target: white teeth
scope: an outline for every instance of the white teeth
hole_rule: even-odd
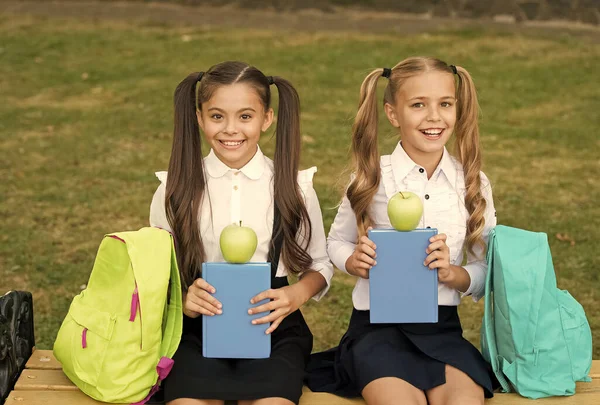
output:
[[[224,145],[229,146],[236,146],[240,145],[243,141],[221,141]]]
[[[440,129],[437,129],[433,130],[425,130],[421,131],[428,135],[439,135],[444,130]]]

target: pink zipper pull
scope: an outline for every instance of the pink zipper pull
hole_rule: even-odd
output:
[[[135,321],[135,320],[139,305],[139,296],[138,292],[137,283],[134,291],[132,295],[132,298],[130,310],[130,316],[129,321],[131,322]]]
[[[86,328],[83,329],[82,338],[82,347],[83,349],[87,348],[87,333],[88,329]]]

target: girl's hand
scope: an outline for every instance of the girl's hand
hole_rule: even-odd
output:
[[[431,269],[438,269],[438,280],[443,283],[452,283],[455,279],[455,274],[450,263],[450,253],[449,248],[446,243],[447,238],[447,234],[438,234],[428,239],[431,243],[426,250],[427,256],[425,260],[424,265],[429,267]]]
[[[211,294],[216,292],[216,289],[209,284],[202,278],[198,278],[194,282],[188,289],[188,290],[184,297],[183,313],[190,318],[197,318],[200,314],[211,316],[222,313],[222,304],[215,298]]]
[[[376,245],[366,235],[360,236],[360,238],[354,252],[346,261],[345,266],[348,273],[365,279],[369,279],[369,270],[377,263],[375,260],[376,256]]]
[[[272,311],[270,314],[258,319],[253,320],[251,324],[262,324],[272,322],[271,326],[266,330],[266,334],[272,333],[281,323],[287,316],[295,311],[304,303],[300,295],[296,290],[299,283],[276,289],[270,289],[262,292],[251,299],[251,305],[266,299],[270,299],[271,301],[248,310],[248,314],[253,314]]]

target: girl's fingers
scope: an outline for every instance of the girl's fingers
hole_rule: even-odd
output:
[[[265,333],[268,334],[270,334],[277,329],[277,328],[281,323],[285,317],[281,317],[277,319],[276,319],[266,331]]]
[[[440,240],[445,242],[447,239],[447,235],[443,233],[432,236],[429,240],[431,244],[432,243]]]
[[[432,270],[437,268],[438,269],[447,269],[449,266],[449,262],[446,260],[437,260],[431,263],[430,263],[428,267]]]
[[[435,242],[430,244],[426,250],[426,253],[430,253],[436,250],[442,250],[442,251],[449,248],[448,247],[444,241],[437,241]]]
[[[423,264],[426,266],[429,266],[429,264],[436,260],[441,259],[444,257],[443,253],[438,250],[436,250],[427,256]]]
[[[358,250],[361,251],[366,254],[370,257],[372,258],[376,258],[376,251],[368,245],[364,244],[360,244],[358,247]]]
[[[357,270],[356,268],[355,274],[359,277],[365,279],[369,279],[369,271],[368,269],[364,269],[358,268]]]
[[[215,293],[216,291],[217,290],[203,279],[199,278],[194,281],[194,282],[193,286],[206,291],[210,293]]]
[[[210,316],[214,316],[216,314],[212,312],[194,302],[188,301],[187,301],[185,305],[186,309],[193,312],[204,315]]]
[[[280,300],[275,300],[269,302],[250,309],[248,310],[248,314],[255,314],[265,312],[269,312],[274,310],[281,306],[278,302]]]
[[[376,246],[374,242],[371,240],[365,235],[362,235],[359,240],[359,244],[364,244],[370,247],[371,249],[376,250]]]
[[[359,256],[359,260],[361,263],[369,265],[369,267],[374,266],[376,263],[376,261],[368,255],[364,253]]]
[[[221,308],[219,308],[213,305],[209,302],[199,297],[191,295],[188,294],[187,301],[188,302],[192,303],[197,306],[203,308],[212,314],[221,314],[222,312]]]
[[[368,279],[369,277],[368,269],[364,269],[357,266],[353,266],[353,268],[348,272],[351,274],[361,278]]]
[[[217,308],[222,308],[222,304],[213,296],[207,292],[203,290],[195,290],[193,295],[191,296],[194,296],[204,301]]]
[[[279,310],[274,311],[268,315],[257,319],[252,320],[252,324],[258,325],[259,324],[269,323],[274,321],[278,318],[284,315],[286,312],[281,309],[277,309]]]
[[[356,263],[355,266],[356,269],[365,270],[370,270],[372,266],[370,264],[358,259],[357,259],[355,263]]]
[[[269,289],[260,293],[251,299],[250,302],[253,304],[257,302],[259,302],[265,299],[274,299],[278,298],[281,293],[282,292],[277,289]]]

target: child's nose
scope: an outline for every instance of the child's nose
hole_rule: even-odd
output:
[[[225,132],[228,134],[237,134],[239,131],[234,120],[228,120],[226,123]]]
[[[430,107],[428,110],[427,120],[430,121],[439,121],[440,119],[440,115],[438,109],[435,107]]]

